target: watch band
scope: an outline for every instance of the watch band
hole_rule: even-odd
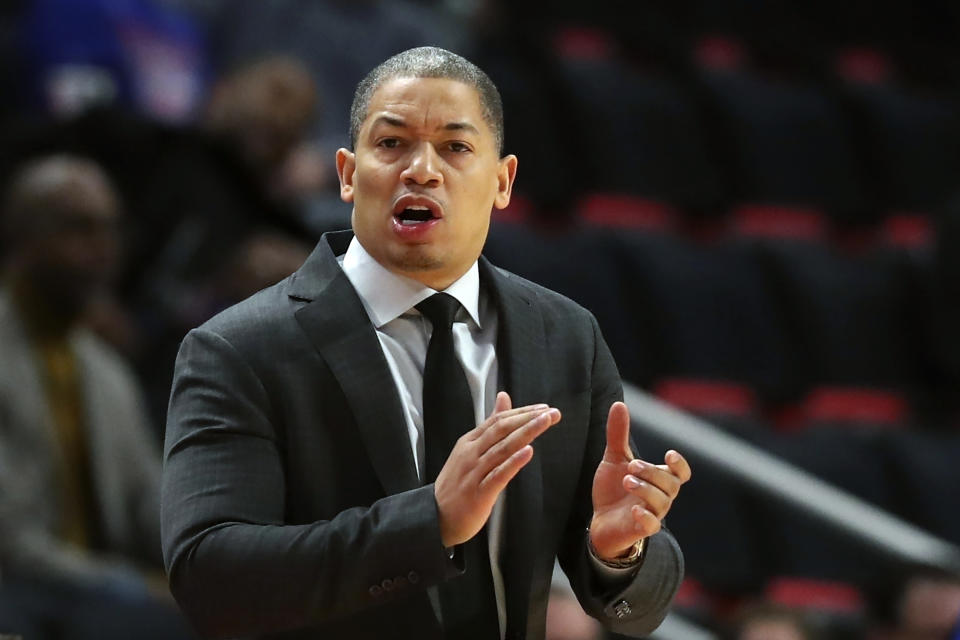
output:
[[[588,529],[587,535],[590,552],[599,562],[608,567],[616,569],[630,568],[636,566],[642,558],[646,548],[647,538],[643,538],[635,543],[627,555],[612,559],[606,559],[601,557],[596,551],[590,538]]]

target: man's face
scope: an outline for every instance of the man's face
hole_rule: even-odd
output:
[[[478,93],[473,87],[455,80],[432,78],[395,78],[384,83],[372,97],[353,152],[341,148],[336,155],[342,199],[354,205],[352,223],[357,239],[369,254],[388,270],[413,278],[434,289],[444,289],[466,272],[479,256],[486,238],[492,209],[508,205],[517,163],[515,155],[500,159],[494,136],[484,118]]]
[[[42,231],[38,231],[32,240],[27,241],[22,249],[26,258],[26,265],[31,279],[64,308],[72,312],[81,308],[97,290],[105,287],[116,266],[119,252],[117,201],[111,189],[100,179],[85,174],[74,177],[58,187],[57,193],[51,195],[50,209],[46,214]]]

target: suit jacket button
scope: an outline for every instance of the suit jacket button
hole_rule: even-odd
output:
[[[618,619],[622,619],[631,614],[632,610],[630,604],[626,600],[622,600],[614,605],[614,611]]]
[[[381,585],[384,591],[392,591],[394,587],[394,584],[392,580],[388,578],[386,578],[382,581]]]
[[[378,585],[374,585],[369,588],[369,592],[371,596],[376,597],[381,596],[383,592],[382,588]]]
[[[414,570],[407,573],[407,578],[411,584],[417,584],[420,578],[418,574]]]

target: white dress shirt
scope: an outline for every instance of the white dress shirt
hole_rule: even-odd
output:
[[[376,331],[404,407],[408,432],[419,476],[423,478],[424,454],[422,407],[424,366],[432,329],[432,323],[414,307],[437,292],[416,281],[389,271],[370,256],[355,237],[343,258],[342,268],[356,291]],[[474,264],[467,272],[444,291],[458,300],[463,308],[457,312],[452,330],[456,354],[463,368],[474,403],[475,424],[480,424],[492,412],[496,396],[498,371],[495,349],[497,330],[496,311],[480,293],[478,264]]]
[[[406,425],[419,477],[424,474],[423,374],[428,346],[432,333],[432,324],[414,306],[438,292],[416,281],[389,271],[370,256],[357,239],[353,238],[341,262],[343,270],[358,294],[376,332],[403,406]],[[496,355],[497,315],[487,296],[480,293],[478,264],[474,263],[467,272],[444,291],[462,303],[452,326],[455,351],[464,371],[474,404],[475,424],[479,425],[492,413],[496,397],[498,369]],[[502,532],[505,494],[501,494],[491,514],[488,529],[489,552],[502,638],[505,633],[505,602],[503,581],[499,560]],[[436,590],[431,589],[431,600],[437,605]]]

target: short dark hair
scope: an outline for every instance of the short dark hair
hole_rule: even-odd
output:
[[[394,55],[369,72],[357,86],[350,111],[350,132],[351,146],[355,147],[361,126],[366,117],[372,95],[387,81],[397,78],[440,78],[458,81],[474,87],[479,95],[484,118],[493,133],[499,154],[503,155],[504,133],[502,101],[498,90],[487,74],[474,64],[463,57],[438,47],[417,47]]]

